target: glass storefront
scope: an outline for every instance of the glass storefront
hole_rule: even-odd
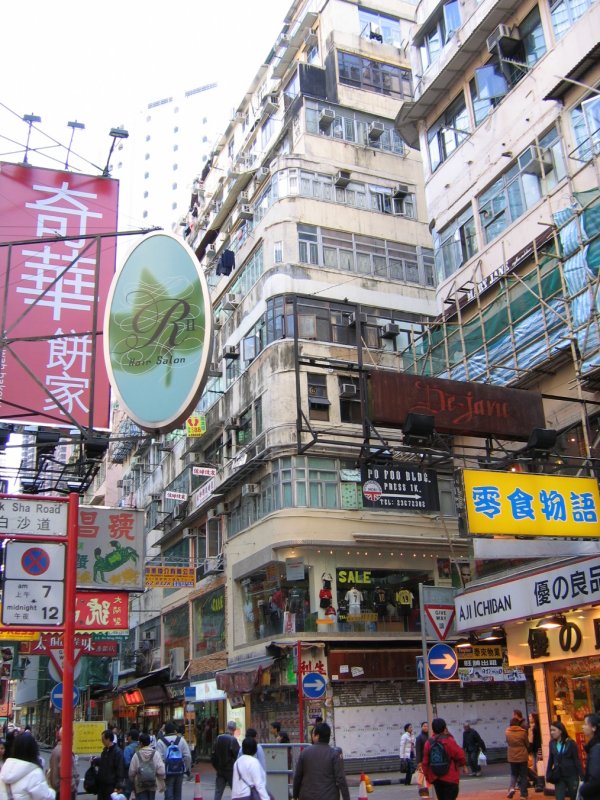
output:
[[[582,725],[586,715],[600,712],[600,655],[564,660],[546,664],[546,681],[551,719],[558,719],[565,725],[571,737],[577,742],[581,756],[585,738],[582,732]]]
[[[254,641],[271,636],[316,630],[316,615],[311,612],[309,595],[308,574],[304,568],[295,580],[286,575],[286,564],[281,562],[274,562],[241,581],[243,614],[247,641]]]

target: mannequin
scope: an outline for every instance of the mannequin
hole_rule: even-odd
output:
[[[351,615],[359,615],[361,612],[361,604],[363,601],[363,595],[353,584],[345,596],[345,599],[348,604],[348,613]]]

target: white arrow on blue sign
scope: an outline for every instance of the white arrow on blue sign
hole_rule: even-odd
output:
[[[64,700],[64,692],[63,683],[58,683],[52,688],[50,695],[50,699],[55,708],[59,711],[63,710]],[[73,708],[79,703],[79,689],[75,685],[73,688],[73,698],[72,696]]]
[[[302,680],[302,688],[304,696],[310,699],[320,699],[326,692],[327,679],[319,673],[316,673],[307,673]]]
[[[428,651],[428,664],[429,670],[433,676],[439,680],[447,680],[453,677],[457,670],[458,664],[458,659],[455,652],[452,647],[444,643],[437,643]]]
[[[425,671],[424,656],[417,656],[416,660],[417,682],[425,682]]]

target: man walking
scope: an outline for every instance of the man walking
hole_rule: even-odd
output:
[[[331,730],[328,724],[323,721],[315,725],[311,735],[313,744],[303,750],[299,755],[294,776],[292,798],[296,800],[339,800],[340,793],[343,800],[350,800],[349,790],[344,772],[343,763],[340,750],[329,746]]]
[[[48,783],[56,792],[56,800],[60,799],[60,771],[62,747],[62,726],[57,732],[57,742],[51,753],[49,762]],[[70,800],[75,800],[77,792],[79,777],[77,770],[77,765],[76,760],[72,755],[72,766],[71,785]]]
[[[468,720],[463,723],[463,741],[462,746],[466,756],[469,769],[472,777],[481,777],[481,766],[479,762],[479,756],[480,752],[486,753],[486,747],[482,738],[478,732],[470,726],[470,722]]]
[[[460,776],[459,768],[463,767],[466,771],[466,760],[464,752],[449,732],[444,719],[438,717],[432,721],[433,735],[425,742],[423,757],[423,769],[426,778],[434,787],[438,800],[454,800],[458,797]]]
[[[234,765],[238,755],[240,747],[238,742],[234,734],[237,726],[234,721],[227,722],[227,731],[217,737],[212,755],[212,764],[216,771],[214,800],[221,800],[225,787],[228,785],[232,787]]]
[[[101,755],[96,761],[98,768],[97,780],[98,786],[98,790],[97,794],[98,800],[109,800],[111,795],[115,790],[120,791],[123,789],[125,782],[125,769],[123,753],[114,740],[112,730],[108,729],[102,733],[102,739],[103,749]]]
[[[170,721],[165,724],[164,735],[158,736],[156,748],[165,763],[165,781],[166,785],[164,800],[181,800],[184,775],[192,770],[191,753],[188,743],[182,735],[178,734],[174,723]]]
[[[429,785],[424,775],[422,766],[424,746],[429,737],[429,727],[427,722],[422,722],[420,732],[415,739],[415,758],[417,766],[419,789],[419,797],[429,798],[429,794],[428,787]]]

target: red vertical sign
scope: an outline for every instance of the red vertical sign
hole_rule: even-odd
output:
[[[87,427],[109,427],[109,384],[103,361],[101,343],[94,330],[102,323],[105,304],[115,266],[116,237],[93,238],[99,234],[116,232],[118,184],[115,180],[14,164],[0,163],[0,243],[22,243],[0,247],[0,324],[8,343],[0,351],[0,417],[73,426],[75,422]]]

